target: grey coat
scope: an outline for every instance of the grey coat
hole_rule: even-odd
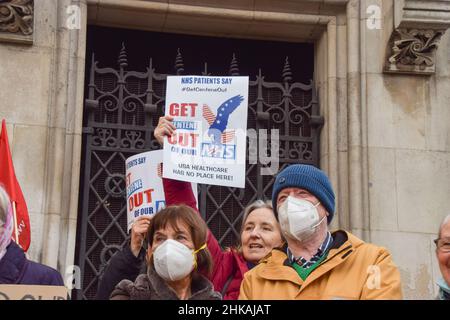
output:
[[[176,294],[156,272],[153,267],[149,267],[147,273],[148,274],[142,274],[137,277],[134,283],[129,280],[122,280],[115,288],[111,294],[110,299],[113,300],[180,300]],[[221,300],[221,296],[220,293],[214,291],[212,284],[209,280],[200,274],[194,273],[191,285],[191,291],[192,295],[188,300]]]

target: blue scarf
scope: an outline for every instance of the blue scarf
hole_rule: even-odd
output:
[[[450,300],[450,287],[443,278],[439,278],[437,282],[437,284],[439,287],[440,288],[439,293],[439,299],[442,300]]]

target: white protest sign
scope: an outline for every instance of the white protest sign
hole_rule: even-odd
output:
[[[67,300],[68,296],[68,289],[63,286],[54,286],[32,285],[0,285],[0,300]]]
[[[163,150],[156,150],[137,154],[126,159],[126,182],[127,204],[127,230],[129,231],[135,219],[143,215],[153,215],[165,207],[165,201],[160,164],[162,164],[163,156]],[[192,189],[197,201],[198,208],[197,189],[197,185],[192,183]]]
[[[249,77],[217,77],[195,76],[167,76],[165,114],[174,117],[174,124],[177,129],[171,137],[164,137],[164,177],[185,181],[208,184],[245,188],[246,152],[246,139]]]

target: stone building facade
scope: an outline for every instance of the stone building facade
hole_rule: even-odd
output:
[[[441,220],[450,210],[450,34],[446,31],[450,26],[450,0],[229,0],[160,0],[150,1],[128,0],[2,0],[0,5],[0,118],[6,119],[15,168],[29,208],[32,230],[32,243],[29,253],[30,258],[55,267],[64,275],[74,263],[79,203],[86,54],[86,33],[89,26],[94,25],[183,34],[314,43],[314,81],[320,103],[320,113],[325,119],[320,138],[320,166],[329,174],[337,194],[338,209],[333,228],[346,228],[366,240],[387,247],[401,270],[405,299],[429,299],[436,295],[435,281],[439,275],[435,257],[433,240]]]

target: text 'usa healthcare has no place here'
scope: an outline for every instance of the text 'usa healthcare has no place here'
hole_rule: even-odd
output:
[[[246,154],[246,139],[249,77],[217,77],[195,76],[167,76],[165,115],[173,116],[176,130],[172,136],[164,138],[164,149],[163,158],[164,166],[163,175],[167,178],[198,183],[244,188],[245,184]]]

